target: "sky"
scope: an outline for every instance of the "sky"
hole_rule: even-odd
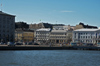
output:
[[[80,22],[82,22],[87,25],[88,23],[88,25],[92,25],[100,27],[100,0],[0,0],[0,3],[2,3],[2,8],[1,6],[0,9],[1,11],[1,7],[2,9],[2,11],[7,13],[9,14],[16,15],[16,19],[15,20],[16,22],[21,21],[27,22],[29,24],[39,23],[42,22],[54,24],[58,24],[73,25],[73,26],[79,23]]]

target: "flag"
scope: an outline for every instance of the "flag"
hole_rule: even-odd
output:
[[[2,4],[1,5],[2,7]]]

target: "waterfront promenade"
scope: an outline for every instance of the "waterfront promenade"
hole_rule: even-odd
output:
[[[22,45],[10,46],[4,45],[0,45],[0,50],[96,50],[100,51],[100,47],[96,47],[84,46],[54,46],[50,47],[49,45]]]

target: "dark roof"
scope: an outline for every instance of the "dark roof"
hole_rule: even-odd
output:
[[[1,10],[0,13],[2,15],[6,15],[15,17],[15,15],[11,15],[3,12]]]
[[[22,30],[25,32],[35,32],[32,30]]]

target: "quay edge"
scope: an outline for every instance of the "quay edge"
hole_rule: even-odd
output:
[[[62,47],[35,47],[31,46],[33,47],[29,46],[13,46],[15,47],[7,46],[0,46],[0,50],[2,51],[3,50],[95,50],[100,51],[100,47],[86,47],[80,46],[76,46]]]

